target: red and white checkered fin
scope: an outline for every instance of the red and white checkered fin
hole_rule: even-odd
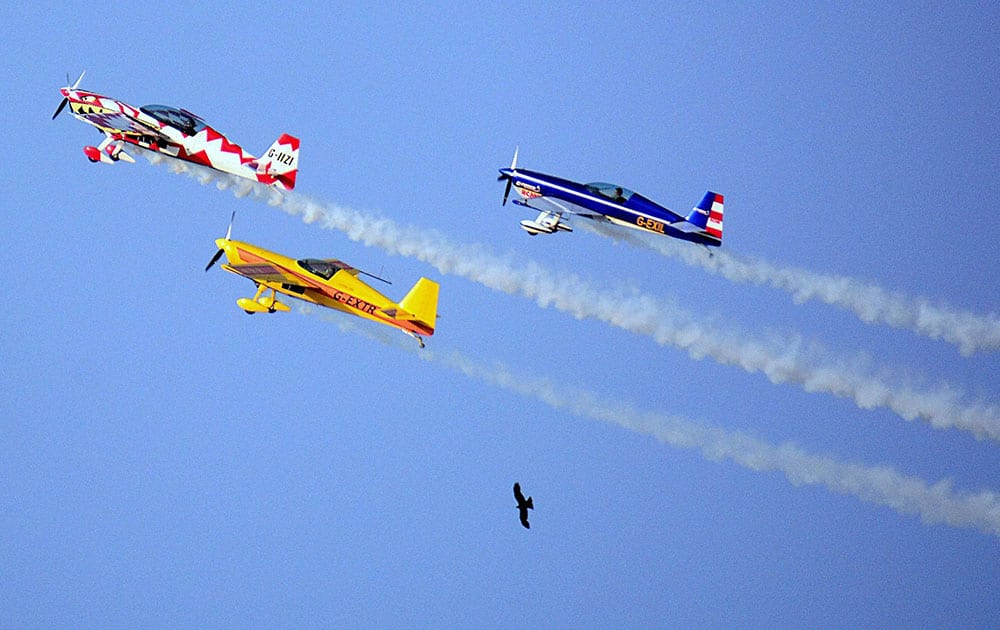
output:
[[[710,208],[705,230],[708,234],[721,240],[723,231],[723,222],[724,198],[722,194],[715,194]]]
[[[288,134],[282,134],[257,161],[256,171],[259,181],[269,184],[273,183],[287,190],[292,190],[295,185],[299,148],[300,143],[299,139]]]

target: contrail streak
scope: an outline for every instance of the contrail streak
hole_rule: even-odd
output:
[[[1000,440],[1000,408],[980,402],[964,407],[961,392],[944,385],[933,392],[921,392],[909,386],[892,385],[864,370],[863,359],[830,361],[818,346],[798,336],[757,340],[707,324],[672,304],[632,291],[599,289],[576,275],[551,271],[534,262],[515,259],[513,255],[499,256],[482,244],[455,244],[434,230],[399,225],[388,218],[373,217],[348,208],[318,202],[299,194],[283,193],[256,183],[170,159],[167,164],[176,172],[191,174],[205,184],[214,181],[219,189],[231,189],[237,197],[251,196],[301,218],[307,223],[342,232],[352,240],[379,247],[392,254],[416,258],[432,265],[443,273],[463,277],[493,289],[533,299],[541,308],[554,307],[579,319],[592,318],[686,351],[694,359],[710,358],[724,365],[735,365],[750,373],[762,373],[773,383],[796,383],[808,392],[822,392],[853,400],[861,409],[888,408],[907,421],[922,419],[938,429],[955,428],[969,431],[979,439]],[[154,164],[166,160],[152,155]]]
[[[886,465],[870,466],[840,461],[831,457],[811,454],[791,442],[774,445],[744,433],[703,425],[677,416],[641,411],[625,403],[605,400],[590,392],[572,388],[545,378],[516,374],[500,364],[488,365],[477,362],[456,351],[444,352],[417,349],[411,344],[402,345],[402,340],[394,341],[383,330],[373,331],[355,325],[342,316],[316,313],[319,317],[338,324],[342,330],[358,332],[387,344],[392,344],[414,353],[420,358],[456,370],[469,377],[539,401],[554,409],[567,411],[577,416],[614,424],[628,430],[654,437],[663,443],[678,448],[696,450],[710,461],[728,460],[745,468],[759,472],[779,471],[794,485],[822,486],[835,493],[853,496],[865,502],[888,507],[904,515],[917,514],[925,524],[945,524],[955,527],[974,527],[985,533],[1000,537],[1000,494],[986,490],[976,493],[957,493],[948,479],[931,484],[921,478],[906,476]],[[300,312],[310,314],[316,312],[310,306],[302,306]]]
[[[969,356],[977,352],[1000,350],[1000,317],[995,314],[980,315],[941,304],[935,305],[925,298],[914,298],[845,276],[822,274],[791,266],[779,266],[763,260],[741,257],[723,250],[715,250],[712,257],[702,249],[668,239],[617,229],[601,223],[582,220],[576,223],[585,231],[647,249],[722,276],[733,282],[770,286],[788,292],[796,303],[816,300],[851,311],[864,323],[888,325],[895,328],[906,329],[929,338],[942,340],[957,346],[962,355]]]

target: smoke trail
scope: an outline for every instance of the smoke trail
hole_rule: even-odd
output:
[[[1000,538],[1000,494],[985,490],[974,494],[954,492],[950,479],[942,480],[932,485],[919,478],[905,476],[888,466],[869,466],[839,461],[831,457],[811,454],[791,442],[774,445],[744,433],[699,424],[680,417],[640,411],[626,404],[601,399],[591,392],[570,388],[562,383],[556,384],[546,378],[515,374],[500,364],[489,366],[476,362],[458,352],[437,352],[429,349],[419,350],[412,344],[402,345],[401,339],[394,344],[416,354],[419,358],[446,366],[469,377],[539,401],[557,410],[564,410],[581,417],[617,425],[631,431],[652,436],[671,447],[699,450],[703,457],[712,461],[729,460],[745,468],[759,472],[779,471],[794,485],[817,485],[840,494],[851,495],[865,502],[886,506],[904,515],[917,514],[925,524],[945,524],[955,527],[973,527]],[[342,330],[358,332],[386,344],[394,343],[384,330],[373,331],[371,326],[355,326],[345,317],[317,313],[319,317],[338,324]],[[311,307],[304,306],[299,309],[304,314],[315,313]]]
[[[816,300],[851,311],[865,323],[886,325],[911,331],[933,339],[939,339],[957,346],[962,355],[969,356],[977,352],[1000,349],[1000,318],[996,314],[980,315],[943,305],[935,305],[925,298],[911,298],[899,292],[891,292],[875,285],[844,276],[821,274],[790,266],[780,266],[758,259],[742,259],[727,251],[715,250],[712,257],[701,249],[667,239],[615,229],[608,225],[584,220],[576,223],[585,231],[654,251],[724,277],[733,282],[770,286],[790,293],[796,304]]]
[[[392,254],[416,258],[434,266],[442,273],[460,276],[496,290],[533,299],[541,308],[553,307],[581,319],[592,318],[686,351],[694,359],[710,358],[722,364],[735,365],[750,373],[761,372],[774,384],[796,383],[809,392],[823,392],[853,400],[861,409],[888,408],[907,421],[922,419],[938,429],[957,428],[971,432],[979,439],[1000,440],[1000,408],[980,402],[967,406],[961,404],[962,393],[945,385],[932,392],[921,392],[909,386],[894,386],[865,370],[864,359],[829,361],[816,343],[808,343],[799,336],[756,340],[702,322],[676,306],[633,291],[598,289],[576,275],[554,272],[534,263],[497,255],[484,245],[456,245],[434,230],[399,225],[390,219],[369,216],[352,209],[318,202],[299,194],[284,193],[251,181],[153,155],[150,159],[154,164],[166,161],[174,172],[191,174],[204,183],[214,181],[219,189],[231,189],[237,197],[251,196],[301,218],[307,223],[342,232],[352,240],[379,247]]]

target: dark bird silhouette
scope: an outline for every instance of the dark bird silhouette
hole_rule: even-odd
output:
[[[533,509],[533,499],[529,496],[526,500],[522,492],[519,483],[515,482],[513,489],[514,495],[517,501],[517,507],[519,511],[520,521],[525,528],[531,528],[528,519],[528,509]]]

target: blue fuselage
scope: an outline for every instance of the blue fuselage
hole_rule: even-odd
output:
[[[515,189],[530,203],[533,198],[545,197],[575,206],[571,211],[587,218],[602,219],[621,225],[702,244],[718,245],[716,240],[706,238],[697,232],[680,229],[687,224],[685,218],[639,194],[615,185],[601,183],[583,184],[547,174],[529,170],[504,168],[499,172],[510,179]]]

